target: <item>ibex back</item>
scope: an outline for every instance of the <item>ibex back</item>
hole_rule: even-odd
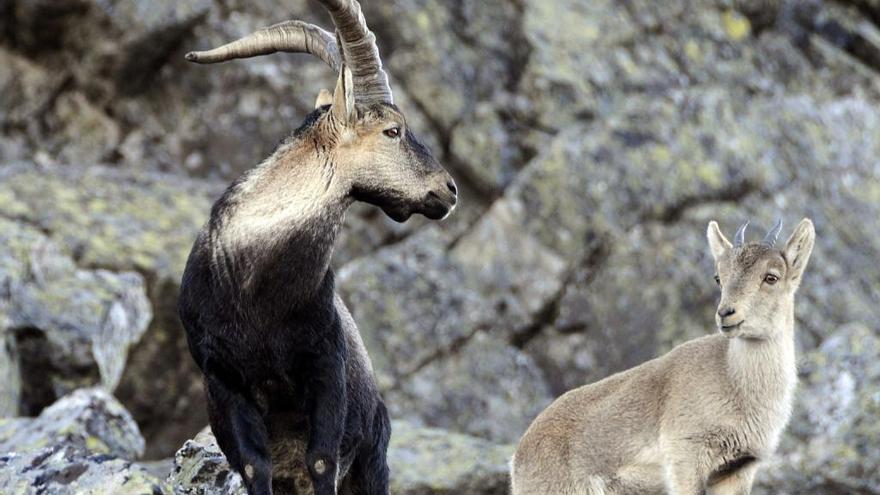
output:
[[[733,245],[724,238],[715,222],[709,223],[708,234],[722,296],[715,319],[720,332],[682,344],[660,358],[566,393],[539,415],[523,437],[512,461],[513,495],[576,494],[602,495],[649,494],[697,495],[708,494],[749,494],[758,462],[772,453],[789,418],[796,381],[794,341],[794,296],[811,252],[815,235],[811,221],[803,219],[782,251],[773,247],[780,223],[759,243],[744,243],[745,225],[739,230]]]
[[[276,492],[327,495],[337,493],[388,494],[387,445],[391,426],[374,379],[372,367],[354,322],[335,289],[329,257],[346,208],[355,200],[375,204],[394,220],[403,221],[416,212],[436,220],[449,214],[457,201],[454,181],[415,136],[393,99],[372,35],[355,0],[323,0],[337,28],[337,37],[315,26],[298,21],[280,23],[214,50],[187,54],[190,61],[209,63],[282,51],[313,53],[340,73],[334,93],[323,91],[307,121],[266,160],[232,184],[214,206],[191,251],[181,286],[180,311],[192,355],[204,375],[211,426],[221,448],[234,469],[242,475],[250,495],[267,495]]]

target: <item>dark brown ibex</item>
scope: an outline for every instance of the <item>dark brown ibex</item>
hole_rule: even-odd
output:
[[[796,382],[794,331],[794,297],[813,247],[815,234],[812,222],[804,218],[782,250],[773,247],[781,224],[777,224],[761,243],[744,243],[745,225],[736,234],[734,245],[727,241],[714,221],[709,224],[708,239],[715,262],[722,297],[715,317],[720,332],[682,344],[665,355],[644,364],[566,393],[539,415],[523,437],[512,462],[513,495],[621,495],[625,494],[720,495],[748,495],[759,461],[772,454],[789,419]]]
[[[388,490],[387,445],[390,433],[389,417],[377,389],[369,358],[349,312],[335,291],[329,259],[345,210],[354,201],[373,203],[398,222],[417,212],[436,220],[449,214],[457,201],[454,182],[407,126],[403,115],[396,106],[372,35],[355,0],[323,0],[336,25],[336,35],[298,20],[278,24],[216,49],[187,54],[188,61],[211,63],[278,52],[313,53],[340,73],[334,94],[319,95],[317,109],[269,158],[234,182],[214,205],[209,220],[194,244],[183,278],[179,307],[192,355],[204,374],[210,421],[220,447],[252,495],[280,492],[386,494]]]

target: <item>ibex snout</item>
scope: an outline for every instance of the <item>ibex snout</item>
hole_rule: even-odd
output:
[[[444,218],[450,214],[454,209],[457,203],[457,187],[453,179],[449,174],[444,172],[437,181],[439,183],[429,191],[426,198],[423,213],[427,217],[435,220]]]
[[[734,337],[737,329],[742,325],[744,321],[743,312],[737,310],[737,308],[734,304],[723,302],[719,306],[716,315],[716,321],[721,332],[728,337]]]
[[[724,307],[720,307],[718,311],[718,315],[722,318],[735,314],[736,312],[735,308],[734,308],[730,306],[722,306]]]

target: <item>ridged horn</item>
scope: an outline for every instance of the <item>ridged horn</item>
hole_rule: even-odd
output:
[[[749,223],[748,219],[737,231],[734,238],[733,248],[739,248],[743,246],[745,241],[745,232]]]
[[[237,40],[210,50],[190,52],[186,54],[186,59],[193,62],[205,64],[216,63],[239,58],[246,58],[270,54],[278,52],[307,53],[317,56],[326,63],[338,73],[342,65],[342,60],[336,39],[331,33],[315,25],[297,20],[292,20],[279,23],[259,30]]]
[[[366,23],[359,4],[356,0],[319,0],[328,10],[335,25],[343,58],[353,77],[353,87],[356,100],[360,103],[367,103],[382,102],[393,103],[393,98],[387,76],[383,68],[376,42],[375,35],[371,32]]]
[[[770,247],[774,246],[777,240],[782,227],[782,219],[778,219],[776,223],[765,236],[762,242],[766,245]]]

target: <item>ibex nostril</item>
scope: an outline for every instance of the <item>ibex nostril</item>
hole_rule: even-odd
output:
[[[720,308],[718,311],[718,315],[723,318],[732,315],[736,313],[735,309],[730,307],[723,307],[725,308]]]
[[[451,179],[447,181],[447,186],[450,191],[455,195],[457,195],[457,188],[453,180],[451,180]]]

